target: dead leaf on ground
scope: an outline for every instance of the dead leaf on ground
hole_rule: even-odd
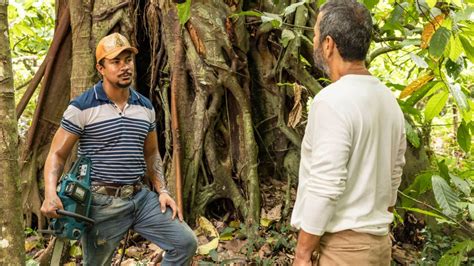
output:
[[[261,219],[260,224],[263,226],[268,227],[271,223],[275,221],[279,221],[281,218],[282,204],[280,203],[267,212],[265,209],[262,209],[261,214]]]
[[[198,254],[205,255],[209,254],[210,251],[218,247],[219,239],[219,235],[217,230],[211,222],[206,218],[201,215],[198,219],[198,227],[195,231],[199,241],[199,245],[197,250]],[[201,237],[205,235],[205,240]]]
[[[236,253],[240,253],[242,252],[242,248],[246,245],[247,241],[248,240],[246,240],[233,239],[229,241],[225,241],[221,242],[221,245],[224,249],[229,250],[230,250]]]
[[[268,256],[272,253],[272,249],[271,249],[269,244],[267,243],[265,243],[259,250],[258,252],[258,256],[262,259]]]

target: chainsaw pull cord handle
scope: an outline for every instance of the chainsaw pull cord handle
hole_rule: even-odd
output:
[[[94,220],[90,218],[76,213],[63,210],[59,209],[55,211],[57,214],[72,217],[81,220],[92,225],[95,224],[95,220]]]

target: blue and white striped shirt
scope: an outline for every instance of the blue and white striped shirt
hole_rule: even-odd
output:
[[[146,168],[144,157],[144,142],[147,134],[155,129],[155,112],[151,103],[148,99],[131,88],[128,102],[122,111],[111,101],[107,97],[100,81],[91,88],[70,102],[70,103],[62,118],[61,127],[67,131],[80,137],[78,155],[89,157],[92,162],[91,179],[98,182],[109,183],[131,184],[137,181],[144,175]]]

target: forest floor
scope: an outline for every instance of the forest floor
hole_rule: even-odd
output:
[[[194,230],[198,238],[199,244],[198,251],[193,260],[193,265],[290,265],[294,257],[294,250],[298,232],[289,225],[289,217],[282,217],[283,208],[287,184],[279,180],[271,179],[262,185],[262,217],[259,228],[255,229],[256,233],[248,233],[245,225],[229,212],[225,213],[220,212],[221,216],[213,215],[208,219],[201,217],[196,223]],[[404,224],[399,224],[392,229],[392,256],[395,264],[406,265],[415,263],[424,242],[420,232],[425,226],[423,221],[410,214],[405,214]],[[113,265],[122,265],[126,266],[139,265],[157,265],[166,254],[157,246],[146,240],[137,234],[132,232],[129,237],[122,260],[123,247],[125,240],[122,241],[113,259]],[[26,265],[36,265],[40,257],[47,249],[48,240],[31,231],[26,241],[25,246],[29,259]],[[82,252],[78,241],[72,241],[68,256],[67,266],[80,265]],[[295,199],[296,191],[293,187],[290,193],[292,204]]]

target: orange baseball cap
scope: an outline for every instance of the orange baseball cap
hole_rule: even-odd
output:
[[[122,52],[126,50],[130,51],[134,54],[138,54],[138,50],[135,47],[131,46],[127,38],[122,35],[118,33],[113,33],[106,36],[101,39],[98,44],[96,50],[96,61],[97,63],[104,58],[108,59],[112,59],[118,56]]]

